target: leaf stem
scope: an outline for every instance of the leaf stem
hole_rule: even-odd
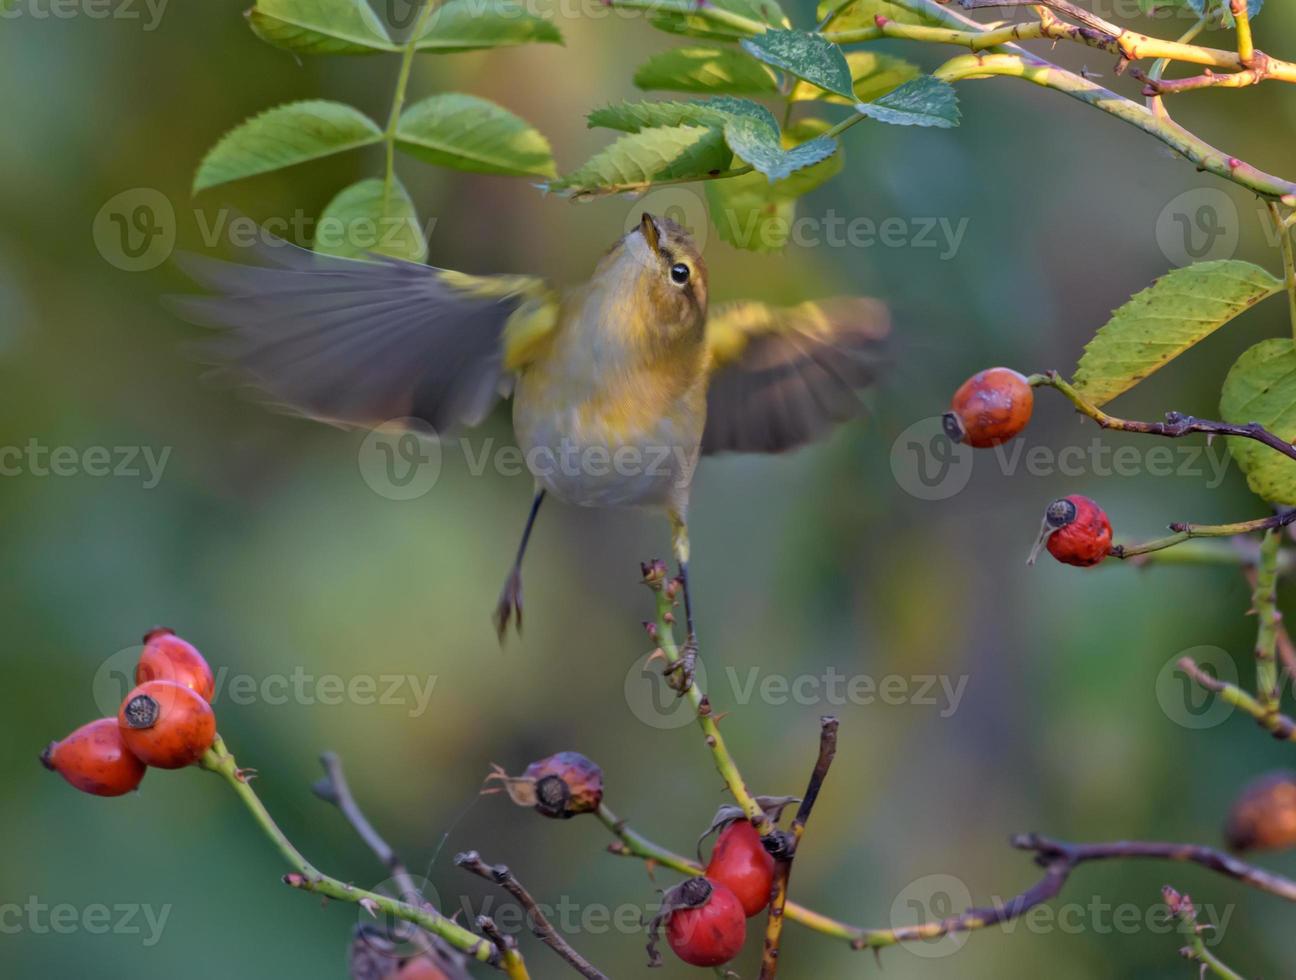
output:
[[[1279,712],[1269,710],[1254,697],[1237,685],[1221,680],[1201,669],[1192,658],[1184,657],[1178,663],[1179,669],[1202,688],[1216,694],[1226,703],[1241,710],[1252,717],[1259,725],[1281,741],[1296,742],[1296,722]],[[1292,885],[1294,897],[1296,901],[1296,885]]]
[[[1282,514],[1249,521],[1215,525],[1179,523],[1170,525],[1174,534],[1137,545],[1115,545],[1110,552],[1111,556],[1120,559],[1128,559],[1173,547],[1194,538],[1212,538],[1231,537],[1261,531],[1271,532],[1296,522],[1296,509],[1291,509]],[[1269,547],[1269,535],[1262,541],[1261,565],[1266,561],[1264,549]],[[1277,547],[1274,546],[1270,562],[1277,562]]]
[[[394,165],[396,134],[405,99],[414,59],[428,19],[432,13],[439,5],[438,0],[425,0],[425,4],[419,13],[410,36],[402,47],[401,60],[386,128],[384,132],[385,156],[382,213],[387,214],[394,180]]]
[[[1250,67],[1254,59],[1255,51],[1249,17],[1249,0],[1231,0],[1231,9],[1235,20],[1238,60],[1243,66]]]
[[[283,877],[284,882],[292,887],[343,901],[361,904],[372,912],[375,908],[394,918],[413,923],[436,935],[480,962],[500,967],[500,951],[492,944],[444,916],[427,904],[418,906],[379,893],[361,889],[321,873],[297,849],[278,826],[251,786],[251,771],[240,769],[221,738],[218,737],[199,763],[201,767],[223,777],[232,788],[293,871]]]

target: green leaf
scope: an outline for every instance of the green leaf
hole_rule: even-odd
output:
[[[1236,259],[1197,263],[1168,273],[1119,308],[1086,347],[1073,378],[1080,395],[1099,406],[1132,387],[1256,303],[1282,290],[1282,283],[1260,267]]]
[[[373,254],[385,255],[421,263],[427,257],[427,245],[413,202],[402,184],[395,177],[389,190],[385,195],[383,179],[369,178],[345,188],[330,201],[317,221],[313,247],[316,252],[351,258],[364,258]]]
[[[796,218],[797,199],[837,175],[844,166],[844,153],[839,152],[819,163],[795,173],[783,180],[771,182],[759,171],[732,178],[705,182],[710,219],[723,240],[739,248],[760,252],[780,251],[786,246]],[[811,118],[796,123],[787,134],[790,139],[809,140],[822,134],[830,125],[826,120]]]
[[[921,75],[921,69],[916,65],[901,58],[869,51],[857,50],[846,54],[853,82],[854,99],[848,99],[799,80],[791,92],[790,98],[795,101],[820,100],[836,104],[851,105],[857,102],[872,101],[892,91],[901,85]]]
[[[829,31],[843,31],[875,27],[875,17],[880,14],[891,20],[904,24],[940,24],[938,20],[929,18],[900,6],[887,0],[856,0],[847,3],[833,19],[829,27]],[[841,5],[840,0],[822,0],[818,5],[816,17],[821,21]]]
[[[825,160],[836,152],[837,140],[825,134],[786,150],[782,147],[778,130],[751,118],[732,118],[724,127],[725,139],[735,154],[773,182],[785,179],[793,173]]]
[[[604,193],[641,190],[658,181],[695,179],[721,172],[729,168],[732,155],[724,140],[722,131],[714,127],[682,125],[646,129],[621,137],[572,174],[547,184],[548,190],[581,197]]]
[[[748,32],[712,21],[696,13],[699,0],[661,0],[653,9],[648,21],[655,27],[668,32],[697,38],[730,41],[749,36]],[[709,7],[730,12],[761,23],[776,26],[790,26],[790,22],[776,0],[706,0]]]
[[[407,108],[399,120],[396,136],[397,147],[423,161],[464,171],[501,175],[554,177],[556,173],[549,144],[546,138],[522,119],[492,102],[475,96],[458,93],[445,93],[425,99]]]
[[[925,75],[905,83],[874,101],[858,103],[855,107],[858,112],[879,121],[896,125],[948,128],[958,126],[960,119],[957,96],[950,84],[934,77]]]
[[[382,141],[382,131],[374,122],[353,107],[337,102],[311,100],[286,104],[264,111],[225,134],[203,159],[194,178],[193,193],[227,182],[268,172]]]
[[[397,50],[377,16],[365,0],[257,0],[257,4],[247,12],[250,27],[257,36],[271,44],[301,54],[370,54],[376,52]]]
[[[740,46],[755,58],[826,90],[848,98],[853,98],[851,71],[841,48],[820,35],[800,31],[772,28],[762,34],[742,39]]]
[[[637,70],[634,77],[635,86],[645,90],[668,90],[686,92],[773,95],[778,91],[777,79],[770,68],[731,48],[690,47],[673,49],[654,56]]]
[[[1296,440],[1296,346],[1290,338],[1275,338],[1263,341],[1243,353],[1227,374],[1221,394],[1220,409],[1223,420],[1236,424],[1257,422],[1286,441]],[[1257,441],[1235,437],[1227,437],[1228,449],[1246,475],[1250,489],[1268,502],[1280,504],[1296,504],[1296,462]]]
[[[638,132],[644,129],[685,125],[695,125],[722,128],[732,118],[750,118],[777,131],[777,123],[771,112],[765,107],[749,100],[722,96],[707,100],[622,103],[592,111],[586,119],[590,127],[608,128],[626,132]]]
[[[512,0],[448,0],[430,16],[430,20],[417,44],[417,49],[422,52],[458,52],[529,43],[564,43],[561,33],[554,23],[529,11]]]

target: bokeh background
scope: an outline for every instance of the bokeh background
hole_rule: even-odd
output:
[[[443,446],[438,480],[413,500],[394,499],[365,455],[364,436],[275,415],[204,381],[181,347],[202,333],[168,313],[158,298],[188,287],[170,262],[140,274],[119,270],[94,243],[94,218],[120,192],[151,188],[172,204],[179,247],[207,251],[202,230],[234,209],[257,218],[316,214],[339,187],[378,171],[379,151],[353,153],[190,197],[193,168],[220,133],[266,106],[304,97],[336,98],[384,117],[397,65],[394,58],[297,60],[250,35],[237,2],[166,5],[160,20],[35,17],[45,6],[21,3],[0,28],[0,86],[8,94],[0,163],[0,444],[24,450],[16,471],[0,479],[5,678],[0,687],[0,974],[12,977],[345,977],[344,951],[360,910],[285,890],[278,856],[225,785],[201,771],[151,772],[138,795],[110,801],[79,795],[35,763],[41,746],[111,707],[123,654],[151,624],[168,623],[196,642],[222,674],[216,705],[221,731],[289,835],[324,870],[371,887],[386,876],[336,812],[310,795],[322,749],[340,752],[369,815],[451,909],[498,911],[500,897],[451,865],[459,849],[508,863],[542,900],[577,907],[575,944],[614,977],[644,975],[643,935],[602,924],[605,910],[647,908],[673,877],[604,853],[605,832],[590,818],[552,823],[477,790],[492,762],[514,771],[555,749],[581,749],[604,766],[608,803],[648,836],[686,852],[724,796],[698,732],[654,713],[639,667],[651,597],[638,583],[638,561],[669,550],[660,518],[546,505],[528,556],[526,636],[500,650],[488,619],[530,500],[526,476],[474,472],[457,443]],[[846,135],[847,169],[801,204],[813,220],[899,219],[904,243],[806,244],[763,257],[707,242],[713,297],[792,301],[844,292],[880,296],[894,308],[895,354],[869,420],[790,457],[706,460],[693,493],[694,578],[708,684],[733,750],[758,792],[799,793],[809,772],[821,713],[841,716],[841,750],[795,868],[794,897],[853,923],[887,927],[1014,895],[1038,874],[1005,840],[1026,829],[1072,839],[1161,838],[1216,843],[1233,792],[1289,755],[1240,717],[1203,716],[1165,666],[1198,645],[1248,679],[1253,623],[1237,569],[1114,565],[1087,572],[1024,561],[1046,502],[1070,491],[1098,497],[1124,540],[1155,537],[1170,520],[1227,521],[1264,514],[1219,445],[1195,459],[1174,444],[1169,475],[1136,437],[1103,437],[1135,454],[1120,474],[1087,460],[1098,431],[1045,392],[1023,443],[966,462],[936,454],[932,425],[961,379],[990,364],[1067,371],[1110,310],[1185,257],[1179,215],[1222,219],[1195,228],[1197,254],[1278,264],[1255,199],[1178,161],[1151,138],[1061,96],[1007,79],[961,84],[963,126],[943,132],[860,124]],[[1224,956],[1245,975],[1292,975],[1291,908],[1193,868],[1149,864],[1083,867],[1050,913],[953,943],[883,953],[889,978],[1190,977],[1153,909],[1166,882],[1212,907]],[[568,43],[417,60],[410,98],[451,88],[492,98],[539,126],[569,171],[609,138],[584,126],[587,110],[633,94],[630,67],[678,41],[633,18],[582,17],[553,4]],[[461,175],[402,159],[399,171],[431,228],[430,262],[473,272],[526,271],[576,283],[643,204],[614,198],[576,206],[517,180]],[[1290,172],[1296,100],[1276,85],[1181,97],[1178,118],[1245,160]],[[1117,403],[1132,418],[1175,409],[1211,417],[1226,366],[1252,342],[1288,331],[1282,302],[1251,312]],[[40,475],[26,448],[135,447],[165,461],[161,476]],[[800,978],[868,975],[874,957],[789,925],[782,976]],[[1289,57],[1296,12],[1272,3],[1257,22],[1259,45]],[[925,218],[966,225],[958,247],[914,243]],[[833,672],[899,691],[841,703]],[[474,453],[509,444],[505,410],[471,436]],[[1054,53],[1125,88],[1101,52]],[[562,966],[524,934],[536,977],[560,976]],[[131,923],[91,929],[95,907],[136,908]],[[930,67],[947,51],[910,47],[904,53]],[[60,927],[32,905],[71,907]],[[1062,471],[1057,453],[1070,446],[1086,457]],[[1187,25],[1173,19],[1145,26],[1173,37]],[[814,16],[803,0],[787,7],[803,26]],[[755,936],[738,969],[754,976]],[[389,674],[408,678],[378,704]],[[661,977],[691,974],[670,960]],[[1267,863],[1294,874],[1290,855]]]

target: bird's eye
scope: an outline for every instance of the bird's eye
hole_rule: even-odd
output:
[[[682,285],[688,282],[690,274],[689,267],[683,263],[677,263],[672,266],[670,270],[670,274],[673,281],[677,284]]]

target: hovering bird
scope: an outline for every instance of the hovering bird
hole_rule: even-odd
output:
[[[861,411],[860,392],[875,374],[878,342],[889,332],[885,308],[874,299],[850,298],[778,308],[751,301],[720,306],[708,316],[708,277],[703,257],[686,231],[674,222],[648,213],[602,257],[588,283],[560,293],[538,278],[506,275],[480,277],[376,255],[372,261],[325,256],[282,242],[257,247],[258,265],[239,265],[198,256],[181,259],[187,273],[215,295],[186,297],[178,302],[186,317],[227,331],[214,345],[215,356],[289,410],[335,424],[372,426],[397,419],[422,419],[438,434],[481,422],[500,398],[512,395],[514,431],[536,483],[530,513],[493,617],[502,643],[512,622],[522,629],[522,557],[546,494],[583,506],[656,508],[668,517],[684,596],[689,650],[697,649],[688,585],[689,545],[687,518],[691,481],[699,456],[727,452],[774,453],[810,442]]]

